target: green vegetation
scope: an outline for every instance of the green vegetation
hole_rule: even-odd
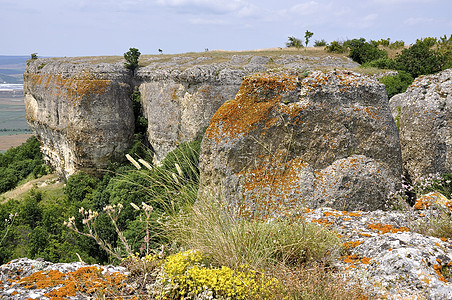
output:
[[[134,48],[130,48],[124,55],[125,61],[126,59],[125,67],[133,71],[138,67],[138,60],[141,54],[138,49]]]
[[[294,47],[298,49],[302,48],[303,47],[302,43],[300,39],[293,37],[295,36],[291,36],[289,37],[288,38],[288,42],[286,43],[286,47]]]
[[[13,188],[22,180],[30,175],[35,178],[46,174],[50,170],[44,165],[40,151],[40,146],[39,141],[34,137],[30,137],[27,142],[18,147],[9,149],[3,154],[0,153],[0,193],[3,193]]]
[[[404,71],[398,71],[398,74],[393,76],[387,76],[380,79],[380,80],[384,85],[385,83],[387,94],[388,94],[388,98],[390,98],[397,94],[405,92],[408,87],[410,86],[414,79],[413,78],[410,74]]]
[[[314,43],[314,47],[324,47],[328,44],[327,43],[324,39],[320,40],[315,40]]]
[[[306,30],[305,35],[305,45],[307,48],[310,39],[314,34],[315,33],[308,31],[310,30]]]

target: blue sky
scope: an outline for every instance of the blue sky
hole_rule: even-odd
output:
[[[363,37],[370,39],[388,38],[413,43],[417,38],[430,36],[437,37],[452,34],[452,0],[312,0],[304,1],[282,0],[98,0],[0,0],[0,55],[27,55],[36,52],[41,56],[121,55],[131,47],[138,48],[142,54],[157,54],[159,47],[165,53],[201,52],[206,49],[245,50],[278,47],[284,47],[288,36],[303,38],[307,29],[314,33],[311,41],[323,39],[329,41]]]

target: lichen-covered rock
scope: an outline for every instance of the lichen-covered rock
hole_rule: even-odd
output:
[[[77,63],[68,59],[38,59],[29,61],[24,77],[24,87],[26,114],[26,119],[30,127],[38,137],[42,145],[41,149],[45,160],[51,164],[59,174],[66,178],[77,170],[83,170],[89,172],[95,172],[106,168],[110,160],[114,159],[129,147],[133,138],[134,126],[134,119],[130,97],[132,86],[129,73],[121,64],[97,64]]]
[[[452,173],[452,69],[449,69],[434,75],[422,76],[416,79],[406,92],[392,97],[390,101],[390,105],[392,113],[399,127],[404,171],[408,173],[412,179],[422,176],[437,173]]]
[[[337,231],[344,241],[343,246],[349,252],[336,263],[337,267],[345,271],[343,275],[359,280],[363,288],[368,292],[368,296],[372,299],[452,299],[452,279],[450,271],[452,267],[452,240],[442,237],[434,237],[413,232],[411,228],[415,228],[415,220],[430,224],[433,217],[438,217],[440,211],[430,210],[420,213],[412,210],[402,211],[392,211],[354,212],[338,211],[327,208],[321,208],[314,210],[307,210],[302,213],[303,218],[312,222],[323,224]]]
[[[140,89],[144,117],[148,119],[148,138],[158,163],[181,142],[194,140],[202,135],[215,111],[227,100],[233,99],[239,88],[244,76],[272,68],[287,67],[301,69],[357,67],[359,65],[344,57],[314,57],[299,55],[288,55],[278,51],[269,51],[267,55],[238,55],[227,52],[211,52],[190,55],[140,56],[140,67],[133,73],[124,67],[124,59],[120,57],[93,57],[40,59],[30,60],[25,73],[26,113],[29,124],[41,141],[45,158],[64,178],[78,170],[96,172],[105,167],[110,158],[115,158],[130,145],[134,130],[134,118],[131,107],[130,94],[136,88]]]
[[[317,70],[305,78],[289,72],[256,74],[245,78],[235,99],[222,105],[212,119],[203,140],[200,162],[201,176],[201,195],[216,195],[229,205],[234,215],[263,218],[286,214],[303,206],[316,207],[327,205],[335,208],[372,210],[385,208],[388,193],[399,187],[401,171],[401,156],[397,129],[390,113],[384,86],[365,76],[346,71],[324,73]]]
[[[229,55],[223,52],[220,63],[210,56],[196,58],[188,56],[177,56],[165,62],[152,60],[147,66],[139,68],[137,73],[144,111],[144,115],[148,120],[148,139],[156,155],[157,162],[161,160],[180,143],[197,139],[203,134],[213,115],[223,103],[234,98],[240,87],[244,76],[267,70],[268,68],[287,67],[299,69],[332,68],[357,67],[356,63],[340,57],[311,57],[300,55],[278,55],[274,59],[269,56],[239,55]]]

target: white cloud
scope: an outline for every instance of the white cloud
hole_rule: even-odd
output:
[[[308,1],[310,2],[301,3],[291,7],[290,12],[300,15],[312,15],[320,12],[323,10],[329,9],[330,5],[331,4],[325,5],[318,3],[320,2],[314,1]]]
[[[156,3],[162,6],[170,7],[174,8],[179,9],[183,12],[196,13],[226,14],[229,13],[237,14],[239,16],[247,16],[254,13],[257,7],[244,1],[240,0],[157,0]]]
[[[211,19],[195,18],[191,18],[193,19],[189,19],[189,21],[191,24],[200,25],[221,25],[226,24],[223,20],[219,19]]]
[[[424,25],[428,23],[434,23],[438,21],[432,18],[418,17],[412,17],[407,19],[404,22],[404,24],[411,26]]]

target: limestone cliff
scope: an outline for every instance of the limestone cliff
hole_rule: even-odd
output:
[[[79,63],[75,60],[67,59],[41,59],[30,62],[24,74],[24,90],[27,122],[41,141],[43,154],[46,161],[50,163],[60,175],[67,177],[78,169],[90,172],[105,168],[110,160],[115,158],[130,146],[133,139],[134,125],[134,120],[131,102],[129,96],[133,88],[129,71],[120,64],[95,64]]]
[[[225,102],[235,97],[244,76],[272,68],[291,68],[300,70],[322,68],[353,68],[359,66],[346,58],[332,56],[316,57],[290,54],[280,50],[267,52],[261,55],[214,52],[166,56],[145,56],[140,58],[140,66],[135,74],[125,68],[123,59],[119,57],[100,57],[40,59],[30,61],[24,74],[25,86],[26,119],[42,143],[42,150],[47,161],[65,178],[77,170],[96,172],[105,167],[110,158],[115,158],[131,145],[134,129],[134,119],[130,97],[131,92],[136,88],[140,89],[144,116],[149,120],[147,137],[158,161],[162,159],[181,142],[192,140],[202,134],[216,110]]]

